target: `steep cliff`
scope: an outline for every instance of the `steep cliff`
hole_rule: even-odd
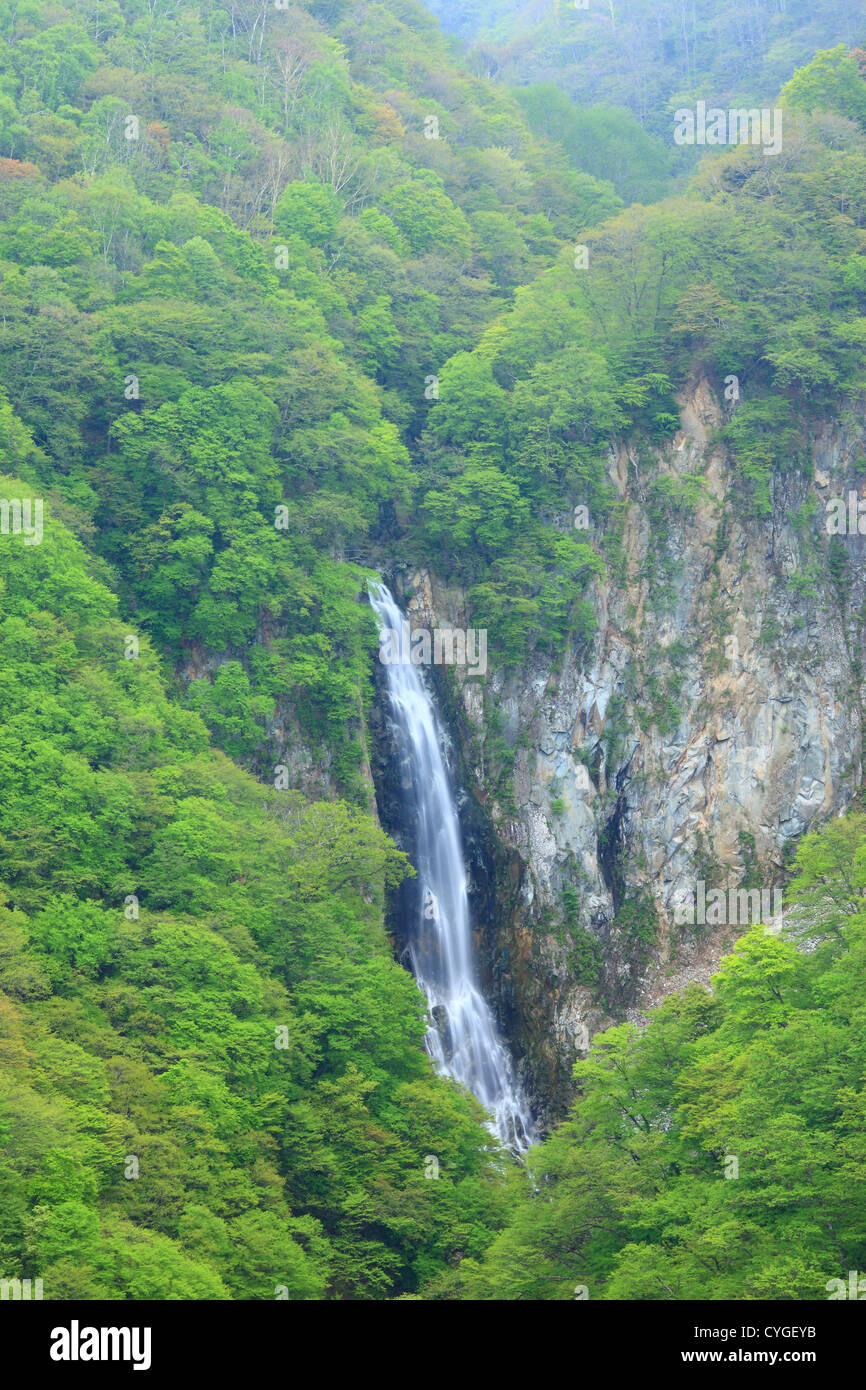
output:
[[[717,432],[725,410],[703,378],[680,396],[681,428],[670,447],[648,456],[611,451],[608,472],[622,502],[616,533],[591,537],[608,555],[608,572],[590,591],[597,625],[592,641],[568,648],[561,662],[532,659],[517,671],[502,671],[492,651],[484,679],[458,666],[436,671],[460,748],[456,761],[478,807],[466,822],[485,822],[490,833],[484,853],[496,883],[494,906],[480,893],[479,934],[489,980],[543,1120],[556,1118],[570,1094],[570,1066],[599,1028],[615,1017],[641,1018],[645,1009],[690,980],[706,980],[739,926],[728,911],[691,924],[682,906],[717,888],[774,891],[784,884],[786,859],[802,833],[851,804],[861,779],[863,536],[828,537],[825,501],[863,485],[862,429],[848,421],[813,434],[814,476],[807,467],[775,482],[772,513],[764,522],[740,513],[732,470]],[[465,593],[424,570],[397,576],[414,626],[466,625]],[[650,516],[649,482],[703,478],[695,505]]]

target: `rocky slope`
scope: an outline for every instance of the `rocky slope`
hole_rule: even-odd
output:
[[[849,564],[829,566],[824,502],[855,487],[864,470],[861,429],[839,422],[812,438],[813,477],[793,473],[776,489],[772,517],[762,522],[739,515],[732,471],[714,432],[723,421],[722,406],[702,379],[680,399],[681,430],[652,469],[675,480],[701,473],[707,486],[694,510],[672,514],[661,539],[648,520],[646,461],[612,450],[608,471],[623,503],[620,557],[591,593],[598,626],[590,649],[569,649],[558,663],[531,658],[518,673],[498,670],[494,651],[484,681],[457,667],[434,673],[456,735],[455,765],[469,796],[466,814],[480,944],[486,973],[543,1120],[558,1117],[569,1095],[571,1065],[600,1027],[615,1017],[641,1018],[645,1009],[690,980],[707,980],[737,925],[684,925],[677,904],[696,898],[699,888],[780,888],[789,845],[809,828],[850,805],[861,776],[861,670],[864,536],[840,537]],[[467,626],[466,595],[424,570],[394,576],[414,626]],[[513,772],[496,778],[490,713],[501,715],[501,737],[514,751]]]

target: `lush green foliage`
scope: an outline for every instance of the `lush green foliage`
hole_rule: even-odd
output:
[[[130,630],[94,564],[63,525],[51,520],[38,546],[7,535],[0,546],[0,669],[2,673],[0,953],[0,1264],[5,1277],[41,1277],[50,1298],[370,1298],[412,1292],[461,1252],[481,1252],[502,1215],[505,1189],[475,1102],[432,1074],[423,1046],[424,1005],[414,981],[393,961],[382,923],[383,890],[403,877],[406,860],[366,814],[339,802],[306,803],[298,794],[262,786],[211,747],[199,717],[167,699],[157,660],[146,640],[130,659]],[[26,484],[3,478],[3,495],[27,496]]]
[[[472,68],[518,84],[553,82],[581,107],[629,107],[644,129],[670,143],[673,110],[702,98],[720,106],[769,106],[794,69],[809,62],[817,51],[843,39],[863,45],[866,35],[863,12],[855,0],[712,0],[686,6],[678,0],[610,0],[602,4],[558,0],[550,6],[525,5],[522,0],[431,0],[430,6],[446,28],[473,45],[466,58]]]
[[[648,133],[626,107],[595,106],[588,109],[575,106],[553,83],[542,83],[518,91],[519,100],[534,130],[559,140],[577,169],[597,178],[609,180],[626,203],[656,201],[668,191],[672,161],[671,148],[661,139]]]
[[[840,822],[802,848],[794,896],[818,921],[810,951],[754,932],[724,966],[714,997],[695,990],[668,1003],[647,1030],[613,1029],[579,1071],[584,1095],[569,1122],[533,1158],[539,1189],[519,1195],[470,1098],[434,1076],[423,1048],[424,1000],[391,956],[382,903],[408,866],[371,816],[365,733],[376,634],[363,588],[395,552],[463,583],[498,670],[592,635],[588,585],[616,568],[620,504],[611,466],[626,450],[653,537],[653,580],[669,578],[659,534],[702,496],[702,476],[658,477],[657,456],[680,425],[676,393],[702,373],[718,391],[735,375],[742,395],[722,427],[744,515],[770,516],[777,477],[805,467],[804,429],[862,392],[866,313],[866,111],[861,56],[831,46],[791,75],[833,32],[798,1],[713,61],[708,30],[673,38],[674,7],[635,0],[612,39],[601,15],[562,11],[544,25],[534,81],[517,95],[490,80],[490,49],[478,48],[472,77],[416,0],[309,0],[281,10],[268,1],[0,0],[0,428],[6,496],[45,496],[49,515],[41,545],[0,535],[0,1275],[42,1277],[48,1298],[562,1297],[582,1281],[599,1297],[813,1297],[839,1269],[866,1261],[857,1207],[862,1160],[862,822]],[[708,84],[785,102],[784,154],[742,148],[705,161],[685,189],[668,141],[670,108]],[[643,674],[644,717],[666,731],[676,723],[677,673],[658,662]],[[566,899],[571,977],[596,989],[606,964]],[[646,896],[623,900],[616,925],[639,960],[659,926]],[[515,753],[496,714],[485,747],[500,804],[508,809]],[[633,668],[607,709],[608,761],[625,745]],[[281,787],[313,758],[322,800]],[[839,597],[850,583],[842,546],[828,558]],[[640,54],[628,77],[598,55]],[[719,1181],[727,1152],[740,1156],[739,1180]],[[575,108],[550,82],[595,104]]]
[[[585,234],[586,257],[564,252],[554,267],[515,295],[514,307],[486,330],[477,348],[449,361],[422,440],[429,485],[422,502],[421,541],[469,585],[477,617],[491,628],[503,660],[519,659],[530,640],[556,650],[569,630],[584,632],[579,586],[598,569],[598,554],[585,541],[615,535],[619,498],[610,480],[611,445],[625,446],[652,529],[664,533],[671,509],[693,506],[701,493],[702,477],[661,479],[647,444],[670,445],[681,421],[675,395],[705,375],[725,405],[723,436],[737,480],[735,506],[757,518],[771,514],[774,478],[809,467],[803,440],[810,425],[851,406],[864,388],[866,143],[849,93],[852,75],[866,93],[854,59],[836,51],[821,55],[791,81],[784,150],[775,158],[745,144],[704,161],[685,194],[645,208],[632,207]],[[797,107],[814,104],[803,95],[826,83],[828,69],[839,77],[843,94],[833,109],[805,117]],[[589,511],[589,532],[569,526],[576,505]],[[664,582],[664,556],[655,555],[656,582]]]
[[[495,1299],[571,1299],[580,1285],[591,1299],[636,1300],[826,1299],[833,1279],[843,1280],[866,1264],[866,1207],[864,1203],[866,1032],[866,817],[856,813],[804,838],[796,858],[787,928],[781,936],[761,927],[748,932],[723,964],[711,994],[695,985],[664,1003],[644,1029],[622,1024],[596,1037],[589,1059],[575,1068],[581,1095],[568,1120],[528,1158],[532,1181],[510,1224],[481,1264],[465,1261],[432,1289],[438,1296]]]
[[[361,730],[375,633],[361,594],[365,563],[381,561],[376,537],[383,513],[405,513],[414,487],[407,448],[429,409],[424,385],[454,353],[471,348],[512,287],[552,263],[563,241],[620,205],[608,184],[584,176],[577,187],[564,150],[532,134],[515,100],[458,70],[430,16],[413,4],[278,9],[259,0],[237,0],[230,17],[218,4],[71,1],[49,7],[0,3],[0,270],[4,286],[0,380],[37,442],[25,476],[65,498],[70,522],[95,551],[110,561],[125,606],[171,658],[189,697],[225,750],[269,776],[268,733],[300,730],[344,795],[363,802]],[[213,674],[225,658],[245,668]]]

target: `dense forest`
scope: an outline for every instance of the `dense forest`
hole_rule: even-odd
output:
[[[840,419],[856,434],[852,468],[866,474],[866,27],[856,4],[649,5],[488,7],[411,0],[0,0],[0,763],[0,1278],[43,1280],[46,1298],[101,1300],[813,1299],[866,1262],[866,908],[866,823],[860,789],[785,851],[785,926],[744,931],[706,985],[692,982],[636,1021],[601,984],[603,946],[582,927],[569,934],[572,975],[605,1005],[554,1126],[519,1161],[493,1139],[480,1103],[430,1063],[425,999],[394,950],[394,903],[416,869],[385,828],[374,777],[377,631],[366,588],[398,560],[462,596],[500,680],[593,648],[598,584],[626,584],[632,560],[611,451],[627,446],[650,542],[641,582],[660,613],[674,585],[676,535],[711,492],[704,471],[671,476],[657,461],[680,440],[682,394],[699,378],[726,406],[715,439],[730,468],[730,509],[719,516],[717,560],[730,526],[774,528],[794,485],[813,477],[813,441]],[[672,142],[673,110],[703,99],[780,108],[784,145],[683,151]],[[601,744],[609,766],[626,739],[626,695],[663,738],[675,728],[686,641],[651,650],[637,685],[610,706]],[[811,603],[825,561],[841,606],[856,588],[860,552],[823,536],[814,498],[793,516],[807,561],[788,577],[791,592]],[[479,686],[486,793],[510,814],[520,730],[506,732],[495,680]],[[45,527],[23,535],[11,503]],[[638,956],[651,937],[633,920]]]
[[[532,0],[431,0],[429,7],[447,30],[466,42],[471,70],[489,72],[518,87],[549,81],[562,89],[581,107],[606,104],[631,110],[647,130],[667,136],[666,113],[682,101],[705,95],[722,104],[767,104],[795,70],[811,61],[816,52],[842,42],[850,49],[862,40],[862,12],[856,0],[827,0],[817,5],[805,0],[699,0]]]

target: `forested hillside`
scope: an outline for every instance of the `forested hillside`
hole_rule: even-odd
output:
[[[447,1282],[464,1296],[486,1299],[737,1300],[812,1300],[847,1297],[849,1272],[866,1264],[863,1170],[866,1153],[864,1019],[866,820],[861,812],[803,840],[791,888],[789,925],[784,938],[763,928],[742,938],[716,978],[712,996],[697,985],[667,1001],[644,1030],[625,1024],[601,1035],[589,1060],[577,1066],[581,1098],[555,1136],[528,1157],[534,1183],[480,1267],[468,1259]]]
[[[423,1003],[410,976],[393,961],[381,926],[382,890],[406,872],[405,860],[367,815],[339,802],[307,803],[298,794],[260,785],[211,746],[201,718],[167,698],[156,657],[144,637],[136,659],[127,659],[136,634],[122,620],[102,562],[91,560],[61,522],[50,521],[42,545],[0,549],[3,736],[0,847],[2,855],[0,1252],[5,1276],[41,1277],[51,1298],[122,1299],[382,1297],[414,1288],[459,1252],[481,1251],[502,1210],[502,1176],[492,1166],[478,1105],[433,1076],[423,1051]],[[5,436],[27,454],[28,440],[5,412]],[[430,1154],[439,1163],[439,1181],[425,1180]],[[26,484],[3,478],[3,487],[27,494]]]
[[[541,518],[584,504],[597,525],[612,520],[606,539],[609,562],[621,565],[615,521],[621,503],[608,475],[607,441],[615,434],[635,441],[635,467],[643,478],[648,520],[658,542],[656,586],[664,585],[671,515],[694,508],[707,485],[698,474],[676,480],[659,475],[648,450],[676,439],[682,427],[674,393],[704,374],[722,399],[727,380],[737,380],[738,404],[722,429],[738,482],[733,507],[768,517],[774,480],[809,467],[803,443],[810,426],[852,406],[866,385],[863,363],[866,295],[866,86],[853,57],[838,50],[814,65],[814,80],[798,75],[782,91],[788,134],[783,152],[771,162],[760,148],[745,146],[706,160],[684,194],[649,208],[633,207],[586,234],[588,268],[578,273],[570,256],[516,295],[514,307],[487,330],[475,352],[454,355],[442,372],[441,399],[432,406],[421,444],[434,488],[423,497],[422,514],[438,556],[469,584],[475,615],[488,624],[505,659],[521,661],[530,642],[557,644],[575,630],[574,583],[597,559],[562,535],[552,583],[544,587],[538,570],[546,539]]]
[[[673,111],[701,99],[718,106],[769,107],[794,70],[807,64],[817,52],[843,42],[848,50],[865,42],[862,8],[855,0],[749,0],[734,4],[713,0],[688,5],[682,0],[534,0],[491,4],[487,0],[432,0],[430,8],[461,42],[469,70],[512,86],[535,131],[554,130],[577,169],[611,180],[626,202],[653,202],[680,185],[701,153],[693,147],[673,147],[670,138]]]
[[[195,677],[187,693],[229,755],[254,762],[278,694],[287,694],[304,736],[328,754],[335,785],[353,799],[361,798],[359,715],[365,696],[369,615],[354,601],[362,580],[350,561],[370,558],[370,526],[408,505],[413,483],[407,447],[429,408],[432,381],[447,358],[474,345],[512,287],[550,265],[563,243],[621,206],[612,188],[572,169],[563,150],[533,139],[514,100],[452,68],[432,21],[416,5],[312,12],[250,1],[232,11],[175,5],[4,7],[1,188],[3,301],[1,384],[38,445],[26,476],[62,498],[70,525],[114,568],[125,604],[175,662],[183,651]],[[245,652],[213,674],[201,652]],[[427,118],[439,122],[439,139],[424,137]]]
[[[675,747],[691,681],[708,704],[738,580],[791,532],[799,550],[779,561],[779,588],[839,635],[849,665],[826,675],[819,736],[829,748],[845,685],[847,728],[862,730],[863,561],[857,536],[828,542],[816,500],[816,442],[842,429],[845,478],[864,475],[866,288],[866,31],[853,5],[702,7],[699,19],[639,2],[620,12],[465,11],[466,54],[416,1],[0,0],[0,1279],[39,1278],[53,1300],[562,1299],[724,1299],[824,1297],[826,1281],[866,1262],[862,1193],[864,824],[859,746],[793,824],[780,815],[762,843],[743,809],[733,849],[697,840],[696,872],[783,872],[793,910],[784,933],[748,933],[706,990],[699,982],[636,1018],[643,972],[673,938],[661,888],[638,855],[626,874],[627,795],[639,736]],[[480,1104],[430,1063],[424,995],[400,963],[399,891],[416,870],[390,837],[382,688],[368,584],[384,573],[408,605],[483,629],[492,671],[468,691],[449,671],[431,683],[448,718],[456,800],[474,842],[466,889],[489,914],[474,926],[480,976],[547,1136],[522,1166],[493,1139]],[[550,832],[540,810],[571,830],[559,772],[533,781],[524,768],[538,735],[525,700],[555,694],[567,660],[588,672],[611,590],[630,595],[610,702],[568,709],[568,775],[600,804],[592,858]],[[673,106],[702,97],[777,105],[785,117],[779,154],[752,145],[683,156],[671,140]],[[718,591],[711,625],[689,629],[679,597],[684,534],[711,514],[714,539],[701,560]],[[768,602],[758,621],[777,668],[807,620]],[[718,405],[718,420],[677,471],[696,392]],[[544,1007],[577,993],[567,1027],[551,1030]],[[38,536],[9,523],[45,505]],[[785,756],[813,774],[805,738]],[[738,573],[720,571],[736,538]]]
[[[410,977],[393,962],[382,924],[383,889],[403,876],[404,862],[370,817],[360,769],[374,625],[359,598],[371,524],[410,498],[408,439],[425,406],[424,382],[454,350],[472,345],[511,285],[549,264],[563,238],[619,205],[611,189],[571,172],[564,156],[534,142],[515,105],[450,68],[432,22],[416,7],[342,17],[252,4],[223,10],[137,5],[3,7],[2,366],[6,496],[46,494],[46,537],[37,547],[3,536],[3,1195],[3,1276],[40,1275],[53,1298],[380,1297],[411,1290],[459,1251],[481,1250],[503,1204],[478,1106],[433,1076],[423,1048],[423,1001]],[[293,752],[275,714],[276,697],[349,801],[307,802],[275,767]],[[461,146],[424,138],[426,114],[469,131]],[[259,784],[227,758],[265,773]]]
[[[857,0],[734,0],[707,0],[691,5],[681,0],[508,0],[433,0],[430,6],[446,30],[471,45],[470,66],[520,86],[541,81],[553,81],[582,107],[598,103],[627,108],[651,131],[664,134],[666,115],[679,105],[703,96],[719,104],[768,104],[795,69],[808,63],[817,51],[843,41],[849,49],[863,40],[863,15]]]

